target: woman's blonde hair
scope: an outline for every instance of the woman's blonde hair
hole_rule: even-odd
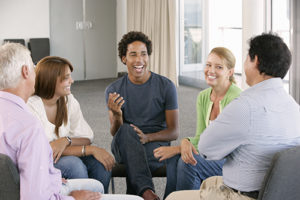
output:
[[[67,68],[68,66],[72,72],[73,71],[73,67],[71,63],[66,59],[60,57],[52,56],[47,56],[39,61],[36,66],[36,74],[35,91],[35,95],[36,95],[44,99],[50,99],[54,97],[56,86],[57,81],[58,77],[62,82]],[[68,118],[67,115],[67,105],[66,107],[67,98],[62,96],[58,99],[57,104],[57,111],[55,121],[55,133],[59,138],[59,128],[63,123],[67,123]]]
[[[209,54],[211,54],[213,53],[217,55],[226,62],[226,67],[229,69],[234,69],[236,61],[235,57],[232,52],[228,49],[224,47],[216,47],[211,50]],[[236,83],[234,76],[233,75],[229,77],[230,82],[235,83]]]

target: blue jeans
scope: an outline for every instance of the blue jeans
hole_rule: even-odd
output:
[[[198,190],[202,182],[207,178],[213,176],[222,176],[222,169],[225,159],[217,161],[212,161],[206,160],[199,155],[193,154],[193,155],[197,162],[197,163],[194,167],[193,165],[184,163],[182,159],[180,154],[168,159],[167,160],[167,184],[164,198],[166,198],[171,192],[181,190]]]
[[[62,176],[63,178],[70,179],[87,178],[91,178],[95,179],[99,181],[103,184],[105,192],[106,193],[108,192],[109,182],[110,182],[111,172],[106,170],[102,164],[92,156],[79,157],[75,156],[62,156],[56,164],[54,164],[54,167],[61,170]]]
[[[153,142],[147,143],[143,145],[140,141],[140,139],[137,134],[133,129],[128,123],[124,123],[119,129],[113,139],[112,144],[112,153],[114,154],[115,158],[118,163],[124,163],[126,167],[127,177],[126,176],[127,190],[127,194],[136,194],[142,196],[145,190],[150,189],[154,191],[154,186],[153,184],[151,172],[155,170],[164,165],[164,162],[160,162],[155,158],[153,154],[153,150],[161,146],[166,146],[170,144],[169,142]]]

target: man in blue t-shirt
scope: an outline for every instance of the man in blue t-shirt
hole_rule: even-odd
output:
[[[159,198],[155,193],[151,173],[153,171],[164,165],[155,158],[152,151],[157,147],[170,145],[170,141],[177,139],[179,132],[178,112],[177,93],[174,84],[167,78],[147,70],[149,58],[152,51],[152,43],[144,33],[132,31],[124,35],[118,46],[120,60],[127,66],[128,74],[114,82],[107,87],[105,92],[107,105],[109,110],[109,117],[111,126],[110,131],[113,137],[112,146],[112,151],[115,156],[117,162],[121,162],[126,165],[127,175],[126,181],[127,183],[127,193],[140,195],[147,200],[158,200]]]

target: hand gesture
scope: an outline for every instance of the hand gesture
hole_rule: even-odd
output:
[[[108,102],[108,107],[112,112],[113,114],[118,116],[122,116],[122,112],[121,108],[125,101],[120,95],[121,94],[118,94],[114,92],[115,93],[109,93]]]
[[[132,126],[134,130],[138,135],[140,139],[140,142],[143,144],[145,144],[149,142],[149,138],[148,138],[147,134],[145,134],[136,126],[132,124],[130,124],[131,128]]]
[[[108,153],[105,149],[94,146],[89,146],[93,148],[92,151],[93,156],[101,163],[102,163],[107,171],[111,171],[115,163],[114,157],[109,153]]]
[[[159,159],[160,162],[167,159],[172,157],[180,153],[180,147],[178,146],[164,146],[154,149],[153,154],[154,152],[154,157],[158,159]]]
[[[196,165],[197,163],[197,162],[194,157],[193,154],[193,153],[198,154],[197,150],[195,148],[192,144],[191,142],[186,139],[183,139],[181,142],[181,157],[183,161],[187,164],[189,164]]]
[[[51,142],[50,143],[53,153],[53,158],[55,164],[60,158],[63,152],[68,145],[69,144],[68,140],[64,137],[60,138],[58,138],[58,139]]]
[[[94,192],[86,190],[75,190],[70,193],[70,197],[71,196],[76,200],[99,200],[101,197],[101,193],[97,192]]]

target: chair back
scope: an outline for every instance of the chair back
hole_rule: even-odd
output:
[[[25,40],[23,39],[4,39],[4,43],[7,42],[15,43],[19,43],[25,46]]]
[[[3,200],[19,200],[20,198],[20,179],[18,171],[15,165],[8,155],[0,154],[0,170],[1,174],[0,183],[0,199]]]
[[[32,59],[35,64],[40,60],[45,57],[50,55],[50,43],[49,38],[30,38],[28,45],[28,47],[31,52]]]
[[[259,194],[258,200],[293,200],[300,199],[300,169],[299,171],[300,165],[300,146],[285,150],[284,150],[275,154],[272,161],[271,165],[265,177],[262,188]]]

